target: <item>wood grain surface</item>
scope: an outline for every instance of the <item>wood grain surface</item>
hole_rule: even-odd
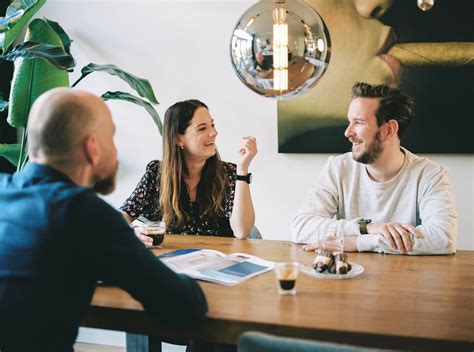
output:
[[[173,331],[156,323],[144,313],[141,305],[120,288],[103,286],[97,288],[89,312],[82,325],[146,334],[164,338],[177,338],[193,336],[205,341],[235,344],[240,334],[245,331],[256,330],[284,336],[298,337],[376,347],[425,350],[461,350],[472,351],[474,347],[474,251],[459,251],[453,256],[401,256],[370,253],[349,253],[349,261],[363,265],[365,270],[360,276],[346,280],[319,280],[300,273],[297,282],[297,296],[278,296],[274,273],[270,272],[251,279],[234,287],[228,287],[200,281],[208,301],[209,307],[208,317],[201,328],[191,331]],[[154,249],[155,255],[181,248],[211,248],[225,253],[244,252],[272,261],[296,261],[310,266],[315,254],[303,251],[300,245],[284,241],[258,240],[240,240],[228,238],[199,236],[179,236],[167,235],[162,249]]]

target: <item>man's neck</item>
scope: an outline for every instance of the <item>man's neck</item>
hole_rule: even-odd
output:
[[[376,161],[366,166],[366,169],[370,178],[377,182],[386,182],[390,180],[395,177],[402,167],[404,163],[406,155],[398,145],[398,148],[392,148],[391,150],[388,148],[383,151]]]
[[[47,165],[52,168],[62,173],[68,177],[72,181],[76,184],[83,186],[92,187],[93,185],[90,167],[86,166],[86,167],[79,166],[78,163],[67,163],[69,164],[55,162],[46,158],[42,157],[36,157],[31,161],[40,164]]]

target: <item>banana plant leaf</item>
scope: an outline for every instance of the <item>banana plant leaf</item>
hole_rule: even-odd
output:
[[[50,64],[60,69],[67,70],[71,70],[75,65],[75,61],[73,57],[65,52],[65,50],[60,44],[60,46],[27,41],[17,46],[9,53],[3,56],[4,59],[11,61],[21,58],[28,59],[33,59],[38,58],[43,59]]]
[[[73,41],[64,30],[57,22],[44,18],[44,19],[58,35],[60,39],[67,54],[71,54],[70,52],[70,48]]]
[[[6,13],[6,17],[0,19],[0,33],[3,33],[0,37],[0,44],[4,53],[6,53],[13,42],[23,30],[24,28],[32,17],[44,4],[47,0],[17,0],[8,6]]]
[[[14,127],[26,127],[29,111],[34,101],[43,93],[55,87],[65,87],[69,86],[69,77],[67,72],[51,65],[42,59],[33,59],[29,60],[20,60],[15,67],[9,101],[9,110],[8,123]],[[27,41],[39,42],[57,46],[62,46],[61,40],[54,30],[43,19],[35,19],[30,24],[26,36]]]
[[[21,148],[21,144],[0,144],[0,157],[4,158],[14,165],[17,166],[19,161]]]
[[[116,66],[111,64],[107,65],[99,65],[91,63],[81,69],[82,76],[71,86],[76,86],[81,80],[91,73],[97,71],[109,73],[109,74],[118,76],[120,78],[130,85],[140,96],[146,98],[151,102],[155,104],[159,104],[156,98],[150,83],[148,80],[140,78],[132,74],[126,72],[122,70]]]
[[[8,108],[9,102],[4,100],[0,99],[0,112],[2,112]]]
[[[71,70],[76,64],[74,58],[65,51],[62,45],[54,45],[32,42],[28,41],[16,46],[14,49],[2,57],[5,59],[11,61],[21,58],[26,59],[42,59],[54,66],[62,70]]]
[[[151,116],[155,124],[157,125],[160,135],[162,135],[162,123],[160,118],[157,112],[154,108],[151,103],[140,98],[132,95],[126,92],[117,91],[113,92],[108,91],[101,96],[105,101],[110,100],[122,100],[130,102],[138,105],[144,107]]]

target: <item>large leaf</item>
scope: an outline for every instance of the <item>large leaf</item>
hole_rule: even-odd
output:
[[[7,8],[6,17],[0,19],[0,33],[4,34],[0,38],[0,45],[2,46],[3,54],[7,52],[9,47],[22,31],[32,17],[44,4],[47,0],[16,0]]]
[[[19,160],[21,148],[21,144],[0,144],[0,157],[4,158],[14,165],[17,166]]]
[[[70,54],[70,48],[72,41],[68,35],[60,25],[56,22],[49,20],[46,18],[44,18],[45,20],[58,35],[61,40],[62,43],[65,51],[66,51],[66,53]]]
[[[138,105],[144,107],[151,116],[153,120],[157,126],[161,136],[162,133],[162,123],[160,118],[157,112],[154,108],[151,103],[140,98],[132,95],[128,93],[119,91],[113,92],[108,91],[101,96],[105,100],[122,100],[130,102]]]
[[[159,104],[154,94],[153,90],[149,81],[145,79],[142,79],[132,74],[126,72],[114,65],[99,65],[91,63],[81,69],[82,76],[72,85],[74,86],[85,77],[91,73],[97,71],[109,73],[109,74],[118,76],[120,78],[130,85],[134,89],[135,89],[140,96],[146,98],[153,103]]]
[[[50,64],[60,69],[67,70],[71,70],[75,65],[75,60],[71,55],[67,54],[62,46],[27,41],[17,46],[10,52],[2,58],[12,61],[20,58],[29,59],[33,59],[38,58],[43,59]]]
[[[53,66],[41,59],[32,59],[30,60],[20,60],[15,62],[15,68],[9,102],[10,101],[8,121],[13,127],[26,127],[29,111],[34,101],[43,93],[55,87],[60,87],[69,86],[69,77],[67,72]],[[61,41],[55,31],[43,20],[39,19],[35,19],[29,24],[26,40],[31,41],[44,43],[52,45],[61,46]]]

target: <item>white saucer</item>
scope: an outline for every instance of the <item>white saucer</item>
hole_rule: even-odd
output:
[[[328,272],[318,273],[317,271],[310,267],[303,265],[300,267],[300,271],[309,276],[320,279],[348,279],[353,278],[359,275],[364,271],[364,267],[362,265],[355,263],[351,263],[352,269],[346,274],[332,274]]]

